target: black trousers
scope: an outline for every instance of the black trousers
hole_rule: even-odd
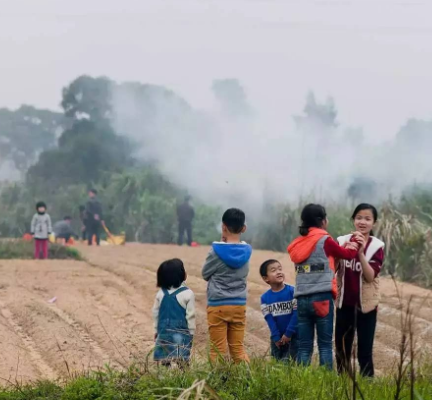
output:
[[[340,309],[336,310],[336,326],[335,333],[336,355],[337,369],[339,373],[348,371],[352,367],[350,363],[355,332],[357,332],[358,344],[358,350],[357,355],[360,367],[360,372],[363,376],[374,377],[373,352],[373,346],[377,320],[377,309],[367,313],[363,313],[355,307],[350,307],[344,306]]]
[[[187,243],[190,247],[192,243],[192,223],[190,222],[184,222],[180,221],[179,224],[178,243],[179,246],[183,245],[184,239],[184,234],[186,231],[187,237]]]
[[[101,226],[99,222],[95,223],[89,224],[86,225],[86,233],[88,241],[88,245],[92,245],[93,236],[96,236],[96,243],[99,247],[100,243],[100,228]]]
[[[72,235],[70,234],[66,234],[64,235],[60,235],[55,238],[57,238],[64,239],[66,243],[69,241]]]

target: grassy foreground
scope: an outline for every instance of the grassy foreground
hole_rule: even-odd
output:
[[[34,259],[34,244],[35,243],[19,239],[15,239],[11,240],[0,240],[0,259]],[[72,247],[63,246],[58,244],[53,244],[49,243],[49,259],[65,259],[82,260],[83,258],[78,250]]]
[[[352,381],[346,377],[338,377],[335,373],[316,368],[306,368],[289,366],[256,358],[249,366],[222,365],[214,368],[207,364],[195,365],[185,371],[162,368],[132,367],[124,373],[108,369],[72,378],[62,384],[46,381],[42,381],[26,386],[12,384],[0,391],[0,400],[125,400],[188,399],[202,400],[206,399],[243,400],[279,400],[359,399],[382,400],[415,399],[419,400],[432,399],[432,369],[425,367],[423,371],[417,371],[417,378],[412,398],[408,379],[404,381],[401,394],[396,396],[396,382],[393,376],[378,378],[372,381],[358,380],[359,389],[354,398]]]

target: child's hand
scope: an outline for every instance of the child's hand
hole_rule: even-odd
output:
[[[285,345],[289,344],[289,343],[291,340],[291,338],[290,338],[285,335],[283,335],[280,341],[282,346]]]
[[[345,248],[351,250],[356,250],[356,252],[359,248],[359,244],[356,242],[349,242],[344,245]]]
[[[280,348],[282,344],[281,345],[281,340],[280,340],[276,342],[275,343],[276,347]]]
[[[366,240],[363,234],[357,231],[355,232],[353,232],[353,237],[354,243],[357,243],[360,249],[360,250],[364,250],[364,249],[366,245]]]

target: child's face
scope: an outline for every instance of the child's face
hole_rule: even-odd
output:
[[[44,213],[46,211],[45,207],[40,207],[36,210],[40,213]]]
[[[267,276],[263,277],[263,280],[267,283],[271,285],[272,284],[279,284],[284,283],[285,279],[285,276],[283,272],[282,267],[280,263],[272,263],[274,264],[270,264],[267,268]]]
[[[358,213],[357,214],[354,219],[354,225],[357,231],[358,231],[363,234],[370,234],[370,233],[373,228],[375,224],[374,217],[372,210],[363,210]]]

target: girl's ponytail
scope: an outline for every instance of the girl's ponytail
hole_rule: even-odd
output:
[[[307,235],[309,231],[309,227],[307,227],[303,225],[299,226],[299,232],[301,236],[307,236]]]

